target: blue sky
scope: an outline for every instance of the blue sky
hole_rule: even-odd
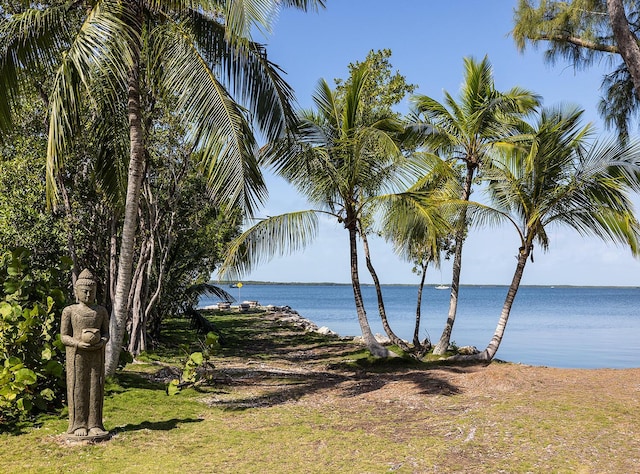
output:
[[[597,114],[602,74],[610,65],[599,65],[587,71],[575,71],[571,65],[561,61],[552,66],[543,61],[543,49],[528,48],[524,53],[519,53],[509,33],[513,26],[513,10],[518,2],[514,0],[452,0],[445,2],[422,0],[398,0],[394,2],[375,0],[327,0],[327,10],[306,14],[295,11],[283,11],[274,26],[274,31],[265,41],[270,59],[285,70],[288,83],[294,88],[300,107],[311,107],[311,97],[319,79],[323,78],[333,85],[333,78],[347,78],[349,62],[363,61],[369,51],[387,48],[392,51],[391,64],[411,83],[418,85],[417,93],[426,94],[442,102],[444,89],[456,97],[463,78],[463,57],[470,56],[480,59],[487,55],[493,67],[496,86],[500,91],[516,86],[524,87],[542,96],[545,104],[572,103],[585,109],[584,122],[593,121],[604,136],[606,132]],[[536,252],[535,263],[528,263],[522,284],[561,285],[640,285],[640,262],[632,258],[628,250],[593,239],[581,237],[571,230],[561,228],[550,231],[550,250],[546,253]],[[289,282],[350,282],[347,232],[338,224],[323,218],[317,240],[302,253],[277,258],[257,268],[244,279]],[[464,247],[462,284],[509,284],[516,264],[515,256],[519,243],[514,230],[505,227],[472,230]],[[418,277],[411,272],[411,264],[401,261],[381,239],[372,243],[373,262],[383,283],[416,283]],[[308,204],[280,178],[267,176],[270,195],[262,214],[271,215],[310,208]],[[451,264],[445,261],[442,272],[431,269],[427,281],[434,283],[450,280]],[[362,282],[371,282],[363,264]]]

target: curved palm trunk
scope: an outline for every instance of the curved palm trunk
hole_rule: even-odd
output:
[[[531,243],[527,245],[519,250],[518,261],[511,284],[508,290],[498,323],[496,329],[492,338],[485,350],[477,354],[471,355],[454,356],[452,359],[459,360],[468,360],[489,361],[493,359],[501,343],[510,314],[511,308],[519,287],[527,261],[532,249]]]
[[[456,316],[460,282],[462,255],[462,251],[465,237],[466,227],[466,208],[462,213],[460,219],[460,227],[456,233],[455,240],[455,249],[452,273],[452,279],[449,310],[447,320],[438,344],[434,348],[433,353],[437,355],[441,355],[445,353],[449,347],[451,335]],[[470,196],[475,167],[468,165],[463,191],[462,200],[468,201]]]
[[[134,256],[134,249],[141,184],[143,179],[145,167],[145,160],[139,82],[139,58],[135,58],[134,65],[129,74],[128,89],[128,111],[130,134],[130,156],[124,220],[118,265],[115,295],[110,323],[110,339],[106,347],[105,362],[105,373],[107,377],[115,375],[124,338],[127,316],[127,305],[132,279],[132,271]]]
[[[358,264],[357,247],[356,230],[350,227],[349,230],[351,270],[351,277],[358,320],[361,328],[363,339],[368,349],[374,357],[389,357],[389,351],[376,340],[372,332],[367,318],[361,291],[358,272]]]
[[[412,351],[408,344],[397,336],[392,330],[389,324],[385,309],[381,287],[377,274],[372,264],[369,249],[368,240],[363,232],[361,235],[365,257],[367,267],[372,277],[376,292],[379,312],[383,327],[391,342],[405,352],[412,352]]]

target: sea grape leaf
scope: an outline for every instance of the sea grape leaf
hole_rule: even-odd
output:
[[[15,372],[15,383],[21,383],[25,385],[29,385],[35,383],[37,379],[37,375],[31,370],[27,368],[22,368]]]

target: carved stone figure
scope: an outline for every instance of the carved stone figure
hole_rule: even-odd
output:
[[[105,345],[109,338],[109,316],[106,308],[95,304],[96,282],[91,272],[85,269],[81,273],[75,285],[75,293],[78,303],[64,308],[61,323],[61,341],[66,346],[67,396],[69,411],[69,427],[67,433],[69,437],[79,439],[100,439],[108,437],[109,433],[103,427],[104,363]]]

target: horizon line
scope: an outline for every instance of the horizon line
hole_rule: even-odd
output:
[[[249,284],[262,285],[310,285],[319,286],[323,285],[332,286],[352,286],[352,283],[319,281],[315,282],[252,280],[212,280],[209,281],[219,284],[228,285],[226,284],[234,285],[238,283],[245,285]],[[518,287],[567,288],[640,288],[640,285],[623,285],[601,284],[522,284]],[[503,287],[508,287],[511,285],[500,283],[461,283],[460,286],[480,286]],[[382,283],[381,286],[418,286],[418,283]],[[423,287],[431,287],[443,284],[449,286],[445,283],[425,283]],[[374,286],[374,283],[361,283],[361,286]]]

